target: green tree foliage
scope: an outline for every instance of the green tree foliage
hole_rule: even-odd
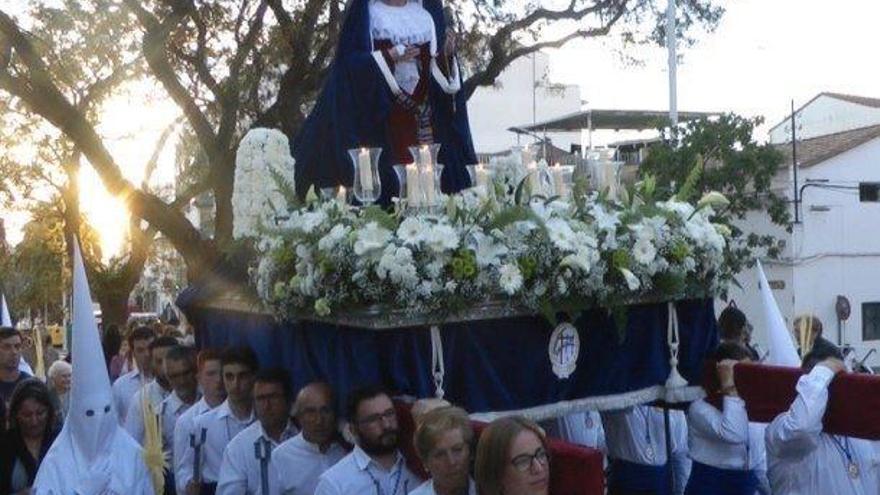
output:
[[[15,246],[0,260],[3,276],[2,283],[14,315],[19,318],[32,314],[41,316],[45,309],[50,321],[60,322],[62,318],[62,300],[70,283],[70,263],[66,253],[64,204],[59,195],[46,202],[35,202],[30,209],[31,219],[24,227],[22,241]],[[84,257],[89,265],[100,265],[101,252],[98,233],[84,221],[79,231]]]
[[[737,220],[744,220],[747,213],[760,210],[766,211],[773,223],[789,229],[790,217],[786,198],[773,190],[771,184],[783,161],[783,155],[770,144],[758,144],[753,137],[755,128],[763,123],[761,118],[751,119],[732,114],[726,114],[717,119],[691,121],[681,127],[675,139],[667,135],[662,143],[651,147],[646,159],[638,169],[641,176],[655,176],[659,186],[672,190],[688,181],[696,183],[691,194],[697,198],[707,191],[719,191],[726,195],[731,205],[722,213]],[[734,273],[754,264],[754,256],[759,251],[775,258],[781,253],[782,245],[780,240],[773,236],[745,232],[734,222],[732,230],[734,242],[728,258]],[[704,165],[701,174],[690,177],[692,166],[701,159]]]

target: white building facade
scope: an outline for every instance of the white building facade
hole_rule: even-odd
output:
[[[780,260],[763,260],[767,277],[783,316],[790,325],[796,315],[812,312],[822,320],[825,338],[840,345],[853,347],[860,359],[872,349],[880,350],[880,124],[817,135],[815,130],[805,125],[801,132],[814,137],[798,141],[798,184],[802,191],[798,223],[793,224],[791,232],[772,224],[764,211],[750,214],[743,226],[747,232],[772,233],[785,241],[785,248]],[[731,287],[730,295],[756,326],[755,340],[766,349],[766,335],[763,328],[762,309],[755,271],[750,270],[737,277],[744,289]],[[799,111],[822,129],[834,129],[830,122],[843,126],[843,118],[823,119],[818,109],[829,109],[828,99],[820,96],[813,100],[816,110],[808,104]],[[794,196],[790,143],[780,147],[788,157],[787,166],[774,182],[775,191],[790,199]],[[839,295],[850,302],[851,314],[845,321],[839,319],[836,306]],[[864,116],[852,116],[846,122],[870,122],[875,109],[866,108]],[[873,367],[880,367],[880,357],[876,351],[865,363]]]
[[[576,112],[581,111],[581,95],[579,86],[555,84],[549,80],[549,56],[541,51],[532,55],[518,58],[503,71],[493,87],[479,87],[468,101],[469,120],[476,153],[498,153],[509,149],[514,146],[530,144],[534,140],[527,136],[519,137],[508,128],[541,121]],[[568,151],[571,144],[581,144],[581,132],[565,133],[548,133],[547,136],[555,147]]]
[[[837,93],[823,92],[816,96],[794,112],[795,116],[796,135],[798,140],[809,139],[825,135],[857,129],[880,124],[880,99],[870,98]],[[790,142],[792,137],[791,126],[791,119],[787,118],[769,130],[770,142],[774,144]]]

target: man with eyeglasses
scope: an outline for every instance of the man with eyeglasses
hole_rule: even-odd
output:
[[[278,368],[261,370],[256,374],[253,390],[254,409],[257,421],[236,435],[225,449],[216,494],[221,495],[267,495],[277,493],[276,483],[279,475],[271,467],[273,452],[281,443],[295,436],[297,431],[290,418],[292,395],[289,375],[285,370]]]
[[[346,449],[341,445],[336,425],[336,415],[333,408],[334,400],[333,391],[327,383],[315,382],[307,385],[298,393],[294,407],[294,414],[302,430],[300,434],[280,445],[272,454],[272,466],[279,477],[278,482],[279,491],[283,495],[314,495],[320,476],[346,455]]]
[[[178,419],[199,400],[198,385],[196,378],[196,354],[193,348],[178,345],[170,348],[164,358],[164,369],[163,374],[170,386],[172,391],[161,403],[159,410],[154,411],[161,419],[163,449],[167,459],[174,459],[174,433]],[[174,473],[170,467],[166,472],[165,481],[165,495],[175,494]]]
[[[316,495],[400,495],[407,494],[421,484],[421,480],[406,467],[405,461],[398,448],[399,438],[399,430],[396,412],[389,394],[379,387],[372,386],[354,390],[348,397],[347,413],[350,431],[356,440],[356,445],[351,453],[345,457],[321,476],[315,492]]]

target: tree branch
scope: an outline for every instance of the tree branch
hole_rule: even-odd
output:
[[[220,159],[222,152],[218,149],[217,137],[209,120],[201,110],[189,92],[180,81],[166,56],[166,44],[168,36],[172,29],[176,27],[186,14],[182,9],[172,13],[162,23],[152,14],[144,9],[137,0],[124,0],[125,4],[133,10],[145,29],[145,33],[143,41],[143,52],[154,75],[160,82],[178,106],[182,109],[200,142],[206,154],[212,161]]]
[[[45,67],[27,36],[23,33],[13,19],[0,10],[0,31],[11,41],[13,48],[28,70],[30,77],[25,81],[5,73],[0,74],[0,86],[22,100],[35,114],[40,115],[64,133],[88,159],[98,173],[108,191],[125,202],[132,214],[144,219],[167,236],[186,260],[194,275],[212,266],[219,255],[201,237],[198,231],[193,227],[182,213],[170,207],[157,197],[137,189],[126,180],[96,131],[81,112],[68,101],[47,75]]]
[[[520,57],[545,48],[557,48],[574,39],[603,35],[608,33],[613,25],[617,23],[627,11],[627,0],[610,0],[597,2],[589,7],[579,10],[575,10],[576,2],[572,0],[567,9],[558,11],[540,8],[521,19],[504,24],[488,41],[491,57],[485,69],[469,77],[463,84],[465,99],[470,98],[478,86],[492,85],[503,70]],[[609,8],[614,8],[613,14],[598,27],[589,29],[581,29],[555,40],[537,43],[512,49],[507,48],[513,41],[513,36],[517,31],[526,29],[539,22],[570,20],[578,21],[591,14],[604,11]]]

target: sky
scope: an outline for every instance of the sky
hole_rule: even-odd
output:
[[[715,32],[700,36],[698,44],[691,48],[678,50],[681,57],[678,73],[678,110],[735,112],[747,116],[763,115],[767,123],[756,138],[766,139],[766,131],[789,114],[792,98],[797,108],[823,90],[880,98],[880,65],[872,61],[880,42],[880,28],[876,25],[880,15],[880,2],[872,0],[737,0],[720,3],[728,9]],[[601,42],[593,40],[571,42],[561,49],[551,52],[551,77],[555,82],[580,85],[582,99],[587,101],[589,107],[603,109],[668,109],[668,79],[666,52],[662,47],[646,49],[639,53],[646,63],[640,67],[628,67]]]
[[[766,124],[759,129],[758,140],[766,139],[766,131],[786,116],[793,98],[798,107],[820,92],[831,91],[880,98],[880,64],[873,62],[875,47],[880,46],[880,29],[875,25],[880,16],[880,2],[873,0],[737,0],[722,3],[728,9],[715,32],[701,35],[696,46],[678,51],[682,57],[678,70],[678,110],[735,112],[747,116],[765,116]],[[626,66],[602,40],[573,41],[561,49],[550,51],[552,82],[578,85],[588,107],[600,109],[668,109],[668,83],[665,48],[644,48],[634,54],[643,60],[643,66]],[[106,128],[114,137],[110,143],[111,150],[130,179],[137,181],[160,133],[178,114],[172,102],[158,100],[145,107],[138,102],[136,89],[129,94],[121,95],[110,105]],[[123,242],[124,209],[103,188],[90,167],[85,166],[82,179],[84,211],[101,232],[106,254],[117,251]],[[5,215],[10,242],[17,243],[26,216],[19,214]],[[173,170],[171,153],[164,153],[158,181],[167,183]],[[173,149],[173,139],[167,149]]]

